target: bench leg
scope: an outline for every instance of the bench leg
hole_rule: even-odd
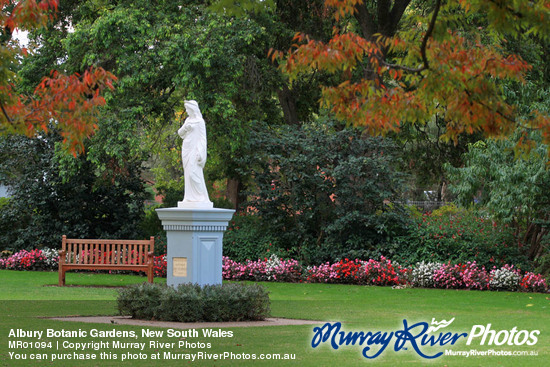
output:
[[[65,269],[62,269],[62,267],[60,267],[58,272],[59,274],[59,286],[65,286]]]

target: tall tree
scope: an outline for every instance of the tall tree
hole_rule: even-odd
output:
[[[18,84],[16,72],[20,59],[28,56],[28,50],[20,45],[13,35],[16,31],[32,31],[44,26],[53,19],[58,8],[58,0],[45,0],[41,1],[27,0],[16,1],[0,0],[0,24],[2,30],[0,36],[0,135],[17,133],[31,136],[46,132],[51,121],[55,121],[57,127],[61,129],[66,144],[74,154],[83,147],[83,140],[95,131],[95,114],[98,107],[105,104],[105,100],[101,94],[104,89],[113,89],[114,75],[101,68],[88,68],[79,74],[67,75],[53,71],[39,82],[32,93],[22,94]]]
[[[274,46],[289,47],[291,35],[298,29],[324,35],[330,34],[330,17],[324,16],[327,22],[317,21],[324,8],[321,0],[306,4],[283,1],[286,5],[277,12],[267,12],[237,17],[211,12],[202,1],[75,1],[60,4],[58,21],[46,30],[35,34],[39,41],[52,47],[40,49],[25,67],[22,73],[28,81],[33,79],[37,69],[60,63],[60,67],[70,72],[82,70],[92,65],[100,66],[118,76],[117,90],[107,98],[108,120],[116,119],[136,142],[146,140],[152,156],[148,163],[154,168],[155,180],[164,187],[182,189],[177,184],[182,173],[178,159],[179,141],[175,132],[182,122],[183,99],[197,99],[205,117],[209,141],[209,158],[206,171],[209,181],[228,178],[228,190],[233,202],[237,206],[245,178],[241,177],[236,157],[246,154],[246,143],[250,130],[256,121],[265,121],[271,124],[299,124],[318,111],[318,76],[296,80],[291,88],[267,56],[268,49]]]
[[[424,124],[437,114],[445,120],[446,128],[442,137],[456,142],[459,135],[480,132],[488,136],[504,136],[511,133],[520,124],[541,130],[546,142],[550,141],[550,119],[548,115],[535,110],[526,117],[519,117],[517,107],[508,102],[500,86],[502,80],[522,81],[530,66],[516,54],[506,55],[496,42],[485,42],[480,36],[471,37],[462,30],[473,25],[467,17],[474,14],[485,14],[485,27],[496,35],[496,40],[526,32],[543,39],[550,37],[550,3],[546,0],[505,2],[501,1],[467,0],[432,1],[390,0],[367,1],[359,0],[325,0],[326,5],[333,9],[335,19],[340,21],[329,41],[315,40],[303,32],[295,35],[296,46],[287,52],[273,51],[273,58],[282,61],[282,69],[292,78],[307,73],[322,71],[338,75],[339,83],[323,86],[322,104],[330,108],[338,117],[351,123],[363,126],[373,133],[384,133],[401,130],[403,124]]]
[[[33,139],[20,136],[0,137],[0,170],[3,174],[5,182],[9,185],[12,196],[0,212],[0,249],[26,249],[44,246],[55,248],[59,245],[61,236],[66,235],[79,238],[142,238],[138,227],[143,214],[145,195],[144,187],[141,177],[141,161],[126,162],[123,167],[106,152],[97,155],[94,161],[87,159],[86,154],[79,154],[76,159],[69,155],[70,165],[61,159],[67,156],[58,152],[62,138],[54,126],[49,126],[49,133]]]
[[[465,166],[459,168],[447,167],[453,184],[451,188],[456,194],[459,201],[464,205],[469,205],[474,202],[484,206],[489,210],[491,214],[507,223],[515,229],[518,245],[530,259],[534,259],[543,254],[545,250],[545,246],[550,240],[548,236],[550,229],[550,171],[547,166],[546,154],[548,147],[542,144],[540,134],[530,133],[530,139],[537,143],[530,152],[518,158],[513,151],[513,147],[524,134],[519,130],[509,139],[497,141],[479,142],[470,145],[468,151],[465,155]]]

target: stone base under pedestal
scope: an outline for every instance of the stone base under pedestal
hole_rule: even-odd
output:
[[[222,284],[222,273],[223,235],[235,210],[213,208],[209,209],[169,208],[156,210],[159,217],[167,234],[167,284],[175,287],[180,284],[189,283],[203,285]]]

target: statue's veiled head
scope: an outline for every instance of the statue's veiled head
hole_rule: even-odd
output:
[[[188,115],[190,119],[202,119],[202,115],[199,108],[198,103],[194,100],[190,100],[188,101],[184,101],[184,105]]]

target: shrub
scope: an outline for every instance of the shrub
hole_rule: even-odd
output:
[[[538,273],[542,274],[544,276],[549,277],[550,275],[550,249],[548,249],[546,254],[541,256],[540,257],[536,259],[535,264],[536,262],[536,267],[535,272]]]
[[[404,284],[407,282],[407,270],[403,268],[397,263],[392,263],[392,261],[382,256],[380,261],[376,261],[372,259],[363,263],[362,271],[360,271],[360,278],[362,278],[361,273],[364,272],[365,284],[384,286],[390,286]]]
[[[520,283],[520,290],[530,292],[548,292],[548,286],[544,277],[540,274],[535,274],[531,272],[527,272],[523,277]]]
[[[543,135],[536,129],[518,128],[505,139],[486,139],[468,145],[468,152],[464,154],[460,169],[446,165],[446,175],[450,182],[449,189],[456,196],[456,200],[466,206],[477,201],[476,206],[482,208],[495,217],[515,227],[516,241],[521,247],[521,252],[532,260],[542,253],[548,242],[547,232],[550,225],[549,207],[550,199],[550,174],[547,159],[541,158],[548,154],[549,145],[544,143]],[[530,147],[519,158],[515,149],[525,139],[529,141]],[[503,263],[495,262],[500,265],[506,263],[519,265],[510,258]],[[530,270],[521,265],[522,270]]]
[[[171,287],[163,287],[159,305],[154,308],[155,313],[153,319],[162,320],[184,322],[194,322],[203,318],[204,307],[205,307],[203,298],[201,296],[201,286],[194,284],[196,285],[180,285],[177,292]]]
[[[307,282],[314,283],[332,283],[336,276],[336,272],[330,264],[331,263],[327,262],[317,266],[308,266],[306,269]]]
[[[523,269],[529,269],[529,260],[523,255],[514,238],[513,230],[507,226],[486,218],[477,216],[472,211],[439,209],[440,215],[428,213],[416,220],[416,224],[412,227],[408,236],[404,236],[399,239],[399,255],[394,258],[408,265],[420,262],[440,262],[465,263],[469,261],[475,261],[478,265],[490,268],[507,264],[512,264]]]
[[[223,244],[223,254],[232,259],[243,262],[249,259],[253,259],[264,258],[273,247],[271,237],[268,233],[262,226],[261,219],[255,214],[237,213],[230,222],[226,232],[224,233]]]
[[[266,261],[266,273],[268,280],[272,281],[283,282],[296,282],[302,279],[302,267],[300,263],[296,260],[292,259],[286,260],[281,260],[277,255],[273,254]]]
[[[222,260],[222,278],[226,280],[239,280],[243,279],[244,275],[246,272],[246,267],[240,263],[233,260],[223,255]]]
[[[469,289],[476,289],[483,290],[489,288],[489,276],[484,267],[479,267],[474,260],[474,262],[468,262],[465,264],[461,264],[451,265],[450,263],[444,264],[434,272],[434,287],[439,288],[445,288],[460,289],[464,288]]]
[[[288,260],[283,260],[273,253],[269,258],[259,259],[255,261],[248,260],[243,264],[223,256],[222,275],[223,279],[233,280],[275,281],[282,282],[295,282],[301,280],[302,276],[302,267],[298,261],[292,259]]]
[[[46,247],[41,250],[42,254],[45,258],[45,263],[46,269],[55,270],[59,269],[58,268],[59,257],[57,249],[51,249]]]
[[[354,260],[344,259],[332,264],[327,262],[318,266],[311,266],[306,269],[307,281],[314,283],[318,282],[323,283],[339,283],[354,284],[361,283],[358,273],[364,263],[356,259]]]
[[[154,256],[153,259],[154,265],[153,263],[153,268],[154,276],[157,277],[166,277],[167,275],[167,268],[166,255],[161,255],[163,256]]]
[[[434,277],[435,271],[441,268],[443,264],[435,262],[431,262],[425,263],[426,262],[421,262],[416,264],[414,269],[412,269],[411,274],[411,285],[415,287],[423,287],[427,288],[434,287]]]
[[[309,267],[306,269],[307,277],[307,281],[312,282],[335,283],[360,284],[377,285],[397,285],[406,283],[407,279],[407,270],[394,263],[382,256],[380,261],[372,260],[366,261],[345,259],[333,264],[327,263],[317,266]]]
[[[279,250],[278,255],[284,253],[298,256],[305,265],[318,264],[325,261],[337,261],[343,258],[369,258],[373,256],[386,255],[385,250],[394,237],[404,234],[409,221],[400,205],[390,203],[398,201],[399,193],[403,186],[403,178],[396,168],[398,163],[396,147],[389,139],[366,137],[357,129],[333,129],[328,123],[321,125],[304,125],[299,129],[281,128],[274,132],[255,134],[250,141],[251,147],[257,154],[245,157],[241,167],[248,167],[242,175],[249,175],[253,180],[246,205],[254,208],[264,224],[263,231]]]
[[[111,238],[115,239],[134,238],[138,236],[138,226],[143,214],[143,206],[146,196],[144,191],[145,187],[142,177],[142,161],[139,154],[129,153],[130,149],[121,149],[110,146],[118,152],[114,155],[98,147],[99,141],[94,139],[87,140],[87,150],[75,158],[68,156],[55,147],[63,138],[56,129],[50,129],[39,138],[29,138],[15,135],[0,139],[0,169],[12,195],[8,204],[0,210],[0,248],[16,251],[23,249],[29,250],[35,246],[47,246],[53,248],[59,245],[61,235],[65,234],[70,238]]]
[[[164,287],[153,283],[144,283],[127,287],[120,291],[117,299],[118,309],[121,315],[127,315],[137,319],[154,319],[159,313],[160,315],[159,309],[161,305],[161,301],[163,294],[165,297]]]
[[[31,251],[22,250],[12,255],[5,259],[0,259],[0,269],[25,270],[50,270],[54,269],[48,265],[52,262],[43,254],[42,250],[35,249]]]
[[[490,271],[490,280],[489,285],[492,290],[496,290],[517,291],[518,289],[521,277],[521,273],[519,269],[515,269],[513,265],[511,266],[507,264],[502,267],[498,269],[496,268]]]
[[[270,315],[270,303],[266,287],[256,284],[235,283],[231,284],[201,286],[194,284],[183,284],[175,288],[164,285],[144,283],[128,287],[120,291],[118,297],[118,308],[121,315],[128,315],[140,319],[152,319],[166,321],[193,322],[262,320]]]

